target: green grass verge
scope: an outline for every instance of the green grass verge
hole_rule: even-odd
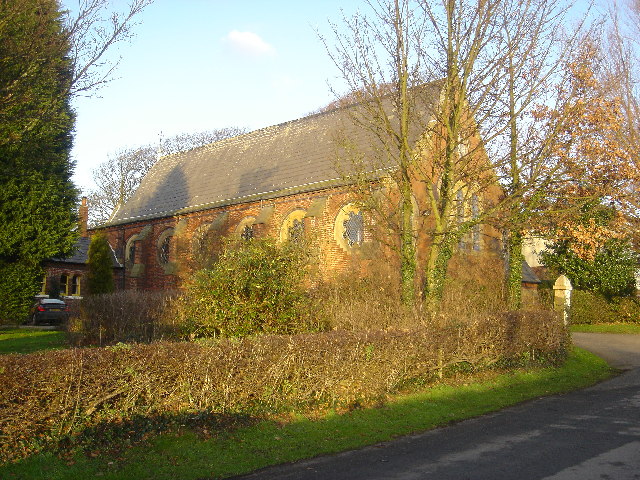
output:
[[[15,353],[32,353],[37,351],[64,348],[67,346],[64,331],[10,328],[12,329],[8,329],[0,330],[0,354]]]
[[[181,435],[163,435],[152,439],[146,444],[128,450],[117,458],[77,456],[71,460],[64,460],[49,454],[41,454],[10,465],[0,466],[0,479],[57,480],[99,477],[103,479],[118,480],[222,478],[245,473],[267,466],[356,448],[392,439],[399,436],[422,431],[503,408],[532,398],[574,390],[595,383],[611,376],[613,372],[603,360],[583,350],[575,348],[563,367],[530,370],[498,375],[488,380],[456,386],[441,385],[416,394],[397,396],[383,407],[353,411],[342,415],[331,413],[313,420],[298,416],[286,422],[265,421],[229,432],[221,432],[206,441],[189,431]]]
[[[613,333],[636,334],[640,334],[640,324],[587,324],[571,325],[571,332],[604,333]]]

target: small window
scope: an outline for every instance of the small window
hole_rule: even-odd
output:
[[[280,241],[284,243],[288,241],[297,244],[301,244],[305,239],[305,219],[307,212],[301,208],[297,208],[289,213],[284,219],[280,228]]]
[[[135,241],[131,243],[129,250],[129,254],[127,260],[133,264],[135,264],[136,256],[136,243]]]
[[[162,240],[160,245],[159,254],[160,263],[167,264],[170,262],[171,242],[172,236],[168,235]]]
[[[457,191],[456,202],[456,224],[461,225],[465,220],[465,213],[464,194],[461,189]],[[459,245],[458,245],[461,250],[467,248],[466,239],[466,233],[464,236],[460,236]]]
[[[175,263],[176,249],[175,232],[174,228],[166,228],[159,236],[156,241],[156,260],[158,264],[162,269],[166,275],[172,275],[176,273],[177,264]]]
[[[41,283],[41,287],[40,294],[44,295],[46,294],[47,282],[47,278],[46,273],[42,276]]]
[[[474,224],[472,232],[472,247],[474,251],[480,251],[480,224]],[[475,193],[471,198],[472,206],[471,204],[472,212],[472,219],[477,220],[480,214],[479,205],[479,201],[478,197]]]
[[[304,224],[303,220],[294,219],[291,225],[288,230],[288,235],[289,241],[296,244],[300,244],[304,239]]]
[[[64,274],[63,273],[60,277],[60,294],[65,296],[69,294],[69,279],[68,275]]]
[[[343,237],[347,242],[349,246],[352,246],[362,244],[364,237],[364,221],[362,213],[361,211],[356,213],[352,211],[348,213],[348,218],[343,221],[344,230]]]
[[[242,240],[249,241],[256,238],[257,231],[254,227],[254,223],[257,219],[253,216],[247,216],[240,221],[235,228],[235,235]]]
[[[334,238],[338,245],[346,252],[350,254],[360,249],[368,240],[365,230],[365,216],[361,206],[357,203],[348,203],[339,210],[334,221]]]
[[[74,275],[71,279],[71,283],[70,294],[73,296],[80,296],[80,276],[78,275]]]
[[[251,225],[245,225],[241,232],[240,236],[243,240],[248,241],[252,240],[254,237],[254,231],[252,223]]]

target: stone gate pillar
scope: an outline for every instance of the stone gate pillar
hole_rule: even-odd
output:
[[[553,287],[554,291],[554,309],[562,313],[564,324],[568,326],[570,319],[570,310],[572,286],[570,280],[565,275],[561,275],[555,282]]]

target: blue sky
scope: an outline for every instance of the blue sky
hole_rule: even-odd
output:
[[[123,58],[112,82],[88,98],[77,98],[74,102],[77,118],[73,156],[77,163],[74,179],[81,189],[92,187],[91,170],[121,149],[157,142],[161,133],[165,137],[181,133],[235,126],[255,129],[302,117],[334,99],[328,84],[338,85],[337,72],[316,33],[316,29],[328,35],[330,31],[328,20],[340,23],[342,8],[348,16],[364,3],[359,1],[217,0],[157,0],[142,13],[133,40],[119,45],[116,53]],[[64,0],[63,4],[70,7],[76,0]],[[126,0],[115,0],[116,4],[124,5]]]
[[[76,161],[75,183],[85,191],[93,186],[92,170],[122,149],[157,143],[161,135],[166,138],[177,134],[235,126],[256,129],[302,117],[334,100],[329,84],[340,90],[339,76],[315,30],[332,40],[329,19],[340,26],[343,12],[349,18],[358,8],[368,11],[365,0],[157,0],[142,13],[133,39],[109,53],[122,58],[112,82],[89,98],[78,98],[74,101],[77,117],[73,156]],[[71,8],[79,0],[61,0],[64,7]],[[112,0],[119,9],[126,6],[127,0]],[[577,0],[577,7],[586,7],[587,0]],[[597,0],[598,5],[607,5],[609,0]]]

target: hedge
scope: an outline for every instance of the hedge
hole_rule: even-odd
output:
[[[161,342],[131,345],[121,344],[103,348],[79,348],[22,355],[0,356],[0,371],[4,379],[0,384],[0,462],[12,461],[41,450],[76,444],[89,431],[113,431],[135,419],[164,419],[186,415],[260,417],[286,411],[309,412],[327,408],[346,409],[383,402],[387,395],[416,384],[426,385],[444,377],[490,368],[518,365],[525,362],[563,358],[569,337],[557,316],[549,312],[521,312],[483,318],[468,323],[400,330],[394,329],[361,332],[337,331],[286,336],[267,336],[199,342]],[[133,427],[126,427],[131,437]]]

